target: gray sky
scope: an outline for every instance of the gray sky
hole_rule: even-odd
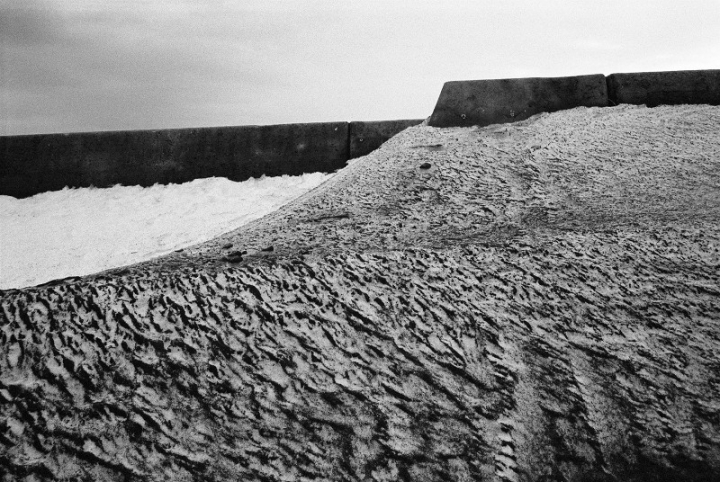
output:
[[[430,115],[444,82],[454,80],[665,70],[720,68],[720,1],[546,0],[411,0],[235,0],[142,1],[138,0],[0,0],[0,135],[59,132],[332,121],[422,118]]]

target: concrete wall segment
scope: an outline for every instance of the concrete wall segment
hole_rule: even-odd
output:
[[[687,70],[683,71],[672,71],[610,74],[607,78],[608,94],[611,105],[615,105],[623,103],[640,105],[644,104],[651,108],[660,105],[693,104],[701,104],[720,105],[720,70]]]
[[[444,86],[429,122],[430,127],[467,127],[477,125],[483,126],[492,124],[512,122],[522,120],[542,112],[550,112],[582,106],[591,107],[603,107],[608,105],[607,86],[605,77],[601,74],[569,77],[531,78],[462,81],[447,82]]]
[[[221,176],[237,181],[259,176],[294,175],[319,171],[330,172],[344,166],[348,158],[349,125],[345,122],[161,130],[29,135],[0,137],[0,195],[25,197],[42,192],[61,189],[66,186],[77,187],[107,187],[115,184],[148,186],[157,183],[180,183],[203,177]]]
[[[65,187],[108,187],[116,184],[148,186],[157,183],[180,183],[199,178],[216,176],[238,181],[260,176],[297,175],[308,172],[331,172],[343,167],[349,159],[366,155],[407,127],[421,123],[423,119],[362,122],[342,122],[133,131],[123,131],[11,136],[0,137],[0,195],[24,197]]]
[[[366,155],[378,148],[385,142],[400,132],[408,128],[422,123],[425,119],[412,119],[410,120],[372,121],[364,122],[350,122],[350,128],[349,151],[349,160]]]

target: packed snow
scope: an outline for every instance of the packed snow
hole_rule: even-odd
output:
[[[85,275],[146,260],[211,239],[269,213],[317,186],[329,178],[332,174],[312,173],[298,176],[264,177],[236,183],[224,178],[199,179],[185,184],[157,185],[145,188],[137,186],[116,186],[104,189],[86,188],[47,192],[24,199],[0,195],[0,289],[20,288],[40,284],[54,279]]]

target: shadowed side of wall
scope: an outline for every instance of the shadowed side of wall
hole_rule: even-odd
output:
[[[693,70],[691,71],[676,71],[610,74],[607,79],[609,100],[612,105],[624,103],[637,105],[644,104],[651,108],[660,105],[695,104],[701,104],[720,105],[720,70]]]
[[[154,184],[181,183],[195,179],[216,176],[238,181],[261,176],[298,175],[310,172],[331,172],[345,166],[348,159],[367,155],[386,141],[406,128],[421,123],[423,119],[385,121],[319,123],[156,130],[8,136],[0,137],[0,195],[25,197],[66,187],[108,187],[116,184],[149,186]]]
[[[410,120],[372,121],[368,122],[350,122],[350,129],[349,154],[349,160],[366,155],[378,148],[385,142],[400,132],[408,128],[422,123],[425,119],[412,119]]]
[[[477,125],[481,126],[518,121],[543,112],[550,112],[582,106],[591,107],[605,107],[608,103],[606,80],[602,74],[569,77],[504,79],[490,80],[457,81],[445,83],[428,125],[435,127],[465,127]]]
[[[320,123],[163,130],[31,135],[0,137],[0,195],[24,197],[65,187],[108,187],[116,184],[148,186],[157,183],[180,183],[199,178],[217,176],[239,181],[261,176],[294,175],[319,171],[330,172],[344,166],[348,158],[348,122]]]
[[[570,77],[454,81],[445,83],[428,125],[435,127],[458,127],[481,126],[519,121],[536,114],[580,107],[601,107],[625,103],[649,106],[687,104],[720,105],[720,70],[690,70],[686,71],[673,71],[612,74],[606,77],[600,74]]]

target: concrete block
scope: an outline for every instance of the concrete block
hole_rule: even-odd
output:
[[[61,189],[65,186],[76,187],[107,187],[115,184],[148,186],[157,183],[182,183],[198,178],[217,176],[239,181],[261,176],[294,175],[317,171],[330,172],[344,166],[348,158],[348,143],[349,127],[347,122],[159,130],[33,135],[0,137],[0,195],[25,197],[42,192]]]
[[[546,78],[527,78],[465,81],[455,81],[445,83],[429,123],[431,127],[464,127],[477,125],[481,126],[518,121],[543,112],[550,112],[582,106],[591,107],[606,107],[608,103],[606,79],[602,74],[581,76]]]
[[[688,71],[675,71],[610,74],[607,79],[609,99],[613,105],[624,103],[640,105],[644,104],[651,108],[660,105],[695,104],[703,104],[720,105],[720,70],[690,70]]]
[[[373,151],[389,139],[409,127],[422,123],[425,119],[412,119],[409,120],[373,121],[367,122],[351,122],[350,127],[349,158],[352,159],[366,155]]]

